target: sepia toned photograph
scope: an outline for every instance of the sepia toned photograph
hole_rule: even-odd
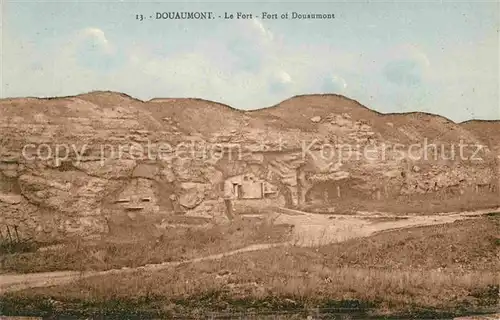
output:
[[[266,1],[0,0],[0,320],[83,319],[337,319],[341,320],[424,319],[475,320],[500,319],[500,1]]]

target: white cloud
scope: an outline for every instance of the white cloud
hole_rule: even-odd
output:
[[[430,62],[428,57],[422,48],[415,44],[403,44],[392,49],[389,53],[389,58],[392,60],[408,60],[406,59],[417,61],[420,66],[425,67],[430,67]]]
[[[252,21],[252,25],[259,33],[261,37],[267,41],[273,41],[274,37],[273,33],[265,27],[261,20],[257,18],[255,18],[250,21]]]
[[[89,28],[82,29],[80,32],[81,39],[78,40],[80,41],[89,40],[91,41],[93,45],[98,46],[102,49],[107,53],[111,53],[113,51],[113,47],[110,43],[105,34],[104,31],[98,28],[92,27],[87,27]]]
[[[339,76],[335,75],[334,74],[331,78],[332,83],[336,84],[340,87],[342,91],[346,89],[347,87],[347,83],[345,79]]]
[[[286,84],[286,83],[290,83],[292,82],[292,78],[291,78],[290,74],[285,71],[282,71],[278,72],[278,77],[279,81]]]
[[[82,30],[82,34],[84,35],[93,37],[99,40],[99,42],[103,44],[103,45],[107,45],[110,43],[109,42],[104,33],[101,29],[89,27]]]
[[[404,44],[391,49],[387,54],[387,58],[382,71],[386,79],[390,82],[394,84],[411,87],[416,87],[422,85],[425,81],[430,69],[430,62],[424,51],[413,44]]]

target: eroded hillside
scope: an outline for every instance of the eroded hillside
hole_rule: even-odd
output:
[[[159,229],[163,216],[182,215],[210,223],[223,223],[242,213],[272,211],[277,207],[283,207],[343,213],[350,210],[378,208],[406,212],[427,204],[426,211],[444,211],[451,206],[472,208],[498,204],[498,162],[493,131],[488,134],[473,123],[457,124],[442,117],[419,113],[386,115],[375,112],[350,99],[335,95],[311,95],[294,97],[272,107],[253,111],[242,111],[213,102],[197,99],[156,99],[144,102],[122,94],[110,92],[96,92],[72,97],[42,99],[32,98],[0,100],[0,201],[2,237],[29,237],[44,239],[73,235],[91,237],[112,231],[113,226],[154,218]]]

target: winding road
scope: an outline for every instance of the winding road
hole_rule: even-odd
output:
[[[16,291],[31,288],[52,286],[66,284],[79,279],[103,275],[127,273],[139,271],[156,271],[185,264],[214,260],[219,260],[226,257],[247,252],[259,251],[282,246],[314,246],[345,241],[350,239],[369,236],[379,232],[390,230],[449,223],[459,220],[470,219],[492,212],[500,211],[500,207],[474,211],[445,213],[425,216],[409,215],[403,217],[399,216],[394,220],[377,222],[376,218],[396,218],[392,215],[379,213],[352,215],[331,215],[307,213],[290,215],[282,213],[277,214],[274,220],[274,224],[289,224],[294,226],[291,240],[283,243],[270,243],[256,244],[235,250],[182,261],[168,262],[156,264],[150,264],[134,268],[126,268],[97,271],[82,272],[74,271],[63,271],[23,274],[0,274],[0,294],[11,291]]]

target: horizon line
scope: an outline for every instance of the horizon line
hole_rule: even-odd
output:
[[[424,111],[412,111],[390,112],[387,113],[378,111],[364,105],[355,99],[336,93],[320,93],[298,94],[285,99],[273,105],[252,109],[242,109],[220,102],[198,97],[157,97],[146,100],[141,99],[124,92],[109,90],[94,90],[86,92],[71,95],[51,96],[42,97],[38,96],[10,97],[6,97],[0,98],[0,102],[4,101],[25,99],[48,100],[56,100],[73,98],[77,98],[80,96],[102,94],[115,94],[142,103],[154,103],[160,100],[196,100],[219,105],[230,109],[237,112],[255,112],[275,108],[288,101],[299,98],[319,96],[326,97],[335,97],[348,100],[356,104],[357,105],[381,116],[407,115],[418,114],[433,116],[441,118],[456,124],[465,124],[471,122],[500,122],[500,119],[481,119],[473,118],[459,122],[456,122],[442,115]]]

